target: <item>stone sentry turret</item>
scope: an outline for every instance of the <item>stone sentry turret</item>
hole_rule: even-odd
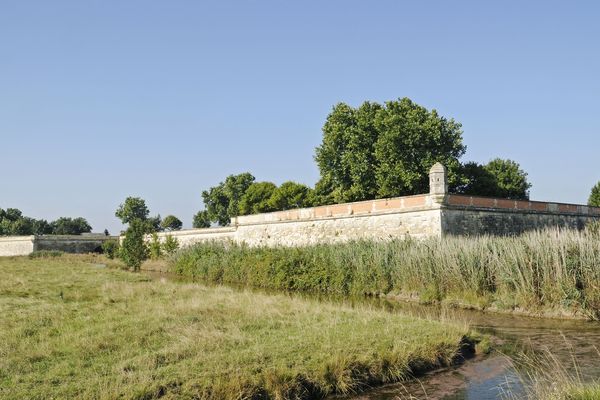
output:
[[[439,163],[434,164],[429,173],[430,181],[430,194],[434,199],[435,202],[442,202],[448,192],[448,186],[447,169],[443,164]]]

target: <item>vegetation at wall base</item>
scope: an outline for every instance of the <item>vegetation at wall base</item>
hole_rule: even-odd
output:
[[[300,290],[348,295],[386,295],[419,300],[424,303],[441,302],[462,307],[581,317],[600,319],[600,239],[593,231],[583,232],[553,229],[537,232],[531,232],[515,237],[452,237],[419,241],[415,240],[365,241],[291,248],[253,248],[232,243],[204,243],[181,249],[172,260],[171,271],[199,280],[218,283],[231,283],[285,290]]]
[[[416,374],[460,360],[462,352],[473,347],[466,324],[443,323],[395,314],[365,306],[354,306],[295,298],[285,295],[269,295],[227,288],[170,282],[114,269],[98,268],[78,257],[67,255],[63,258],[38,259],[18,258],[0,258],[3,278],[0,282],[0,396],[4,399],[47,398],[114,399],[194,398],[210,400],[247,399],[299,399],[322,398],[329,393],[354,393],[377,384],[405,380]]]

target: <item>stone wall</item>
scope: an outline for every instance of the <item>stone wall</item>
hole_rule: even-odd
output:
[[[27,255],[34,251],[34,236],[9,236],[7,237],[0,237],[0,256],[18,256]]]
[[[430,194],[389,199],[383,199],[268,213],[237,217],[232,219],[230,227],[187,230],[164,233],[159,233],[159,237],[162,241],[168,234],[176,238],[182,246],[204,241],[221,240],[247,244],[251,246],[300,246],[321,243],[332,243],[364,239],[387,240],[385,239],[411,237],[416,238],[439,237],[441,233],[440,206]]]
[[[447,195],[442,208],[442,235],[514,235],[529,231],[552,227],[568,228],[581,230],[590,222],[594,220],[600,220],[600,208],[581,205],[544,202],[501,199],[455,195]]]
[[[579,205],[489,198],[447,194],[447,170],[439,164],[432,168],[430,175],[430,194],[349,203],[237,217],[233,218],[229,227],[186,230],[157,234],[163,242],[167,234],[176,237],[182,247],[205,241],[228,241],[256,246],[299,246],[323,243],[332,243],[363,239],[382,240],[397,238],[439,238],[445,235],[515,235],[526,231],[551,227],[565,227],[581,229],[591,220],[600,220],[600,208]],[[0,255],[24,255],[36,250],[60,250],[68,252],[94,252],[108,236],[77,236],[49,236],[0,238]]]
[[[98,252],[103,242],[109,239],[118,239],[118,237],[108,237],[101,234],[96,235],[52,235],[0,237],[0,256],[22,256],[30,254],[35,251],[46,250],[56,250],[71,253],[81,253]]]
[[[49,250],[56,250],[68,253],[84,253],[101,252],[102,243],[106,240],[111,239],[118,239],[118,237],[108,237],[102,234],[96,235],[50,235],[36,236],[34,242],[34,251]]]

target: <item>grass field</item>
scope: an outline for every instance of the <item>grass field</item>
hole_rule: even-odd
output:
[[[148,279],[143,275],[102,267],[94,257],[59,256],[52,258],[0,258],[0,399],[84,398],[107,399],[197,398],[202,399],[292,399],[320,398],[329,393],[348,393],[381,383],[404,380],[416,373],[452,363],[463,349],[471,346],[466,324],[443,323],[394,314],[361,306],[356,307],[294,298],[284,295],[269,295],[231,289]]]
[[[371,294],[393,295],[418,300],[425,303],[440,302],[450,305],[502,311],[514,311],[553,316],[575,316],[600,319],[600,237],[599,233],[562,230],[547,230],[514,237],[452,237],[422,241],[410,240],[395,240],[384,242],[359,242],[311,246],[299,248],[250,248],[242,245],[211,243],[200,244],[181,250],[173,262],[171,270],[182,275],[209,282],[238,283],[258,287],[358,295]]]

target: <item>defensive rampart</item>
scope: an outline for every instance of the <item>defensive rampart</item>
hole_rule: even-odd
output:
[[[233,218],[230,227],[189,230],[167,233],[177,238],[183,246],[207,240],[228,240],[253,246],[298,246],[321,243],[331,243],[363,239],[419,238],[440,237],[447,235],[516,235],[526,231],[554,227],[581,229],[592,220],[600,220],[600,208],[569,204],[501,199],[448,194],[446,169],[437,163],[430,172],[430,194],[358,202],[243,216]],[[161,233],[162,239],[167,234]]]
[[[182,247],[205,241],[229,241],[256,246],[299,246],[322,243],[331,243],[362,239],[381,240],[396,238],[438,238],[448,235],[516,235],[526,231],[552,227],[583,229],[591,220],[600,220],[600,208],[581,205],[501,199],[448,194],[446,169],[440,164],[435,164],[430,173],[430,194],[356,202],[236,217],[228,227],[185,230],[158,234],[162,241],[168,234],[177,238]],[[30,236],[24,237],[0,238],[0,255],[24,255],[36,250],[60,250],[68,252],[87,252],[96,250],[107,237],[94,238],[82,236]]]

